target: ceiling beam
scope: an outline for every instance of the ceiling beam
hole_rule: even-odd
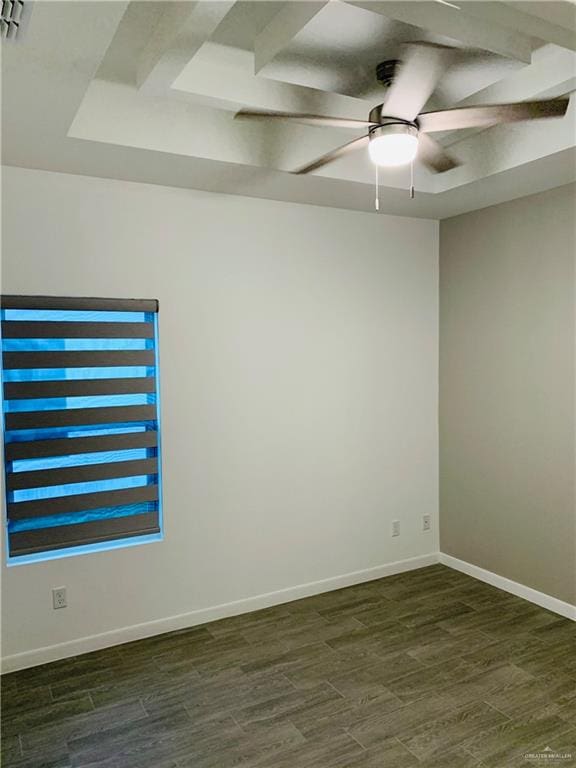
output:
[[[183,70],[199,49],[212,35],[220,23],[234,5],[235,0],[218,0],[214,2],[207,0],[192,2],[185,0],[181,2],[167,2],[165,10],[144,51],[138,68],[137,83],[138,87],[145,90],[164,90],[170,87],[176,78]]]
[[[284,82],[266,77],[254,76],[254,57],[252,52],[208,42],[173,83],[171,97],[184,97],[190,101],[221,109],[237,112],[241,107],[273,111],[306,112],[360,120],[364,120],[373,104],[361,99]]]
[[[505,4],[510,5],[519,10],[527,14],[535,16],[540,21],[545,21],[576,33],[576,8],[574,0],[507,0]]]
[[[493,104],[523,101],[538,98],[555,98],[576,90],[576,53],[549,45],[549,50],[543,49],[536,54],[532,64],[477,92],[462,100],[453,106],[462,107],[473,105]],[[445,133],[437,135],[445,146],[452,146],[465,141],[471,136],[485,131],[487,127],[482,127]]]
[[[531,3],[478,2],[474,0],[462,0],[462,9],[466,14],[485,21],[489,23],[492,22],[516,31],[524,35],[534,37],[570,50],[576,51],[576,30],[572,30],[530,13],[526,6],[535,5]],[[549,1],[548,6],[557,4]],[[573,13],[576,19],[576,6]]]
[[[382,15],[388,18],[415,26],[437,35],[450,38],[463,44],[467,47],[477,48],[498,54],[530,64],[532,51],[534,47],[532,38],[494,23],[475,18],[473,20],[465,12],[466,2],[462,2],[462,11],[439,3],[426,1],[396,2],[384,0],[379,2],[351,2],[356,6]]]
[[[570,51],[555,48],[550,45],[550,50],[544,55],[537,55],[532,64],[510,74],[506,77],[459,102],[457,106],[466,106],[472,104],[486,104],[528,100],[536,97],[547,98],[552,98],[566,94],[576,89],[576,54]]]
[[[454,154],[463,163],[453,170],[436,177],[435,192],[442,192],[448,189],[465,185],[494,174],[498,174],[513,168],[522,166],[541,158],[574,149],[574,137],[576,129],[576,104],[572,103],[564,117],[558,120],[537,120],[497,126],[470,137],[454,146]]]
[[[255,61],[255,74],[259,73],[262,68],[272,60],[278,52],[288,45],[291,41],[313,18],[320,11],[328,4],[328,0],[317,1],[287,3],[260,33],[256,38],[254,47]]]

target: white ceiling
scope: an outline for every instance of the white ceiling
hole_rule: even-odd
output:
[[[445,73],[427,109],[558,96],[576,89],[576,6],[568,2],[486,2],[459,0],[460,10],[430,0],[394,2],[227,0],[188,2],[73,2],[26,2],[26,18],[19,40],[2,42],[3,164],[124,179],[362,210],[373,210],[374,172],[364,150],[336,162],[309,176],[295,176],[290,171],[358,135],[343,129],[233,120],[239,108],[305,112],[365,119],[371,107],[385,99],[385,90],[375,81],[374,66],[382,60],[397,57],[400,43],[416,39],[442,42],[460,49],[454,65]],[[564,118],[447,134],[440,138],[463,165],[444,174],[431,174],[423,167],[416,167],[416,198],[408,198],[408,169],[381,172],[380,211],[402,215],[440,218],[576,181],[576,97]]]

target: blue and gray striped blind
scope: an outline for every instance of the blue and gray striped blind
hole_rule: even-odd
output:
[[[160,533],[160,480],[157,324],[158,303],[154,300],[1,296],[3,402],[8,543],[10,559],[36,553]]]

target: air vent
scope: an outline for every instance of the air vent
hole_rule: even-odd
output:
[[[22,17],[24,3],[20,0],[2,0],[1,6],[0,27],[0,37],[7,39],[13,39],[17,37]]]

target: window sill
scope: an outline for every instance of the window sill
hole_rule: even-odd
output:
[[[24,565],[80,555],[95,553],[159,542],[163,540],[164,536],[162,532],[148,535],[118,540],[79,546],[64,549],[48,551],[8,558],[6,563],[8,567]]]

